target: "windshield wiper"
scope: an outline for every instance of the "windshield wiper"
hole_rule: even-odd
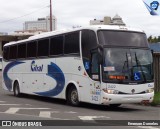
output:
[[[144,82],[146,82],[146,77],[143,71],[142,65],[141,64],[137,57],[136,53],[135,52],[135,56],[137,67],[139,66],[142,73],[143,79],[144,77]]]
[[[127,71],[128,69],[130,79],[133,80],[134,76],[133,78],[133,69],[131,69],[131,70],[131,74],[129,71],[130,71],[129,65],[128,54],[126,51],[126,61],[125,61],[123,66],[122,73],[124,73],[125,66],[127,63]],[[132,65],[132,61],[130,65],[131,65],[131,68],[133,67]]]
[[[124,61],[123,70],[122,68],[122,73],[124,73],[124,71],[126,63],[127,63],[127,68],[129,72],[129,66],[127,53],[126,51],[126,61]]]

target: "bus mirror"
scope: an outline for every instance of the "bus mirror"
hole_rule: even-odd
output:
[[[154,51],[155,50],[151,49],[152,57],[154,55]]]
[[[103,50],[102,46],[99,45],[98,48],[98,63],[101,64],[103,63]]]
[[[103,63],[103,59],[101,54],[99,52],[98,55],[98,64],[102,64]]]

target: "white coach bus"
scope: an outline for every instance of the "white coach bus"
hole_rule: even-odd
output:
[[[4,45],[3,58],[3,88],[10,91],[13,91],[15,96],[18,96],[22,93],[65,99],[72,105],[77,105],[81,102],[106,105],[117,106],[124,103],[142,103],[140,102],[148,103],[152,101],[154,94],[153,68],[153,63],[152,54],[149,48],[146,35],[142,30],[132,28],[117,26],[101,25],[103,26],[89,26],[89,27],[63,31],[50,32],[30,37],[29,39],[9,43]]]

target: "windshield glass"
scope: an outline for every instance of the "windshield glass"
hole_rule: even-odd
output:
[[[125,31],[105,30],[102,30],[98,31],[99,44],[100,43],[101,45],[112,46],[131,46],[138,47],[136,46],[141,47],[147,47],[148,49],[148,43],[147,38],[145,34],[141,32],[137,32]]]
[[[103,76],[103,80],[106,81],[112,82],[119,81],[117,82],[136,83],[151,82],[153,81],[152,64],[153,62],[151,52],[150,50],[134,49],[113,48],[112,48],[104,48],[104,59]]]

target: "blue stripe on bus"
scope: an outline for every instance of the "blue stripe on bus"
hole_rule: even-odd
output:
[[[55,81],[56,79],[56,87],[48,91],[42,92],[33,92],[36,94],[44,96],[55,96],[62,92],[62,91],[64,88],[65,83],[65,79],[64,75],[62,71],[57,65],[52,62],[50,63],[52,64],[48,65],[48,73],[46,75],[54,79]]]
[[[4,69],[3,73],[3,77],[5,85],[10,92],[12,88],[12,81],[8,76],[8,71],[13,67],[20,64],[24,63],[26,62],[19,62],[15,61],[13,62],[12,62],[6,65],[6,67]]]

